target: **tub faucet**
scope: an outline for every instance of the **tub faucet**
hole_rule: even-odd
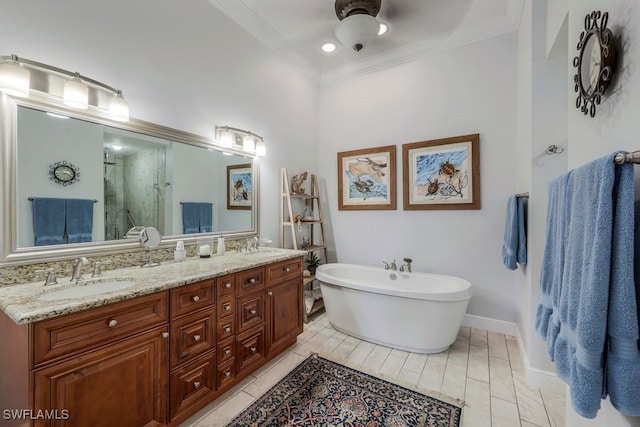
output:
[[[383,262],[385,265],[385,270],[389,270],[395,271],[397,270],[397,266],[395,260],[395,259],[390,263],[388,263],[384,261]]]
[[[77,283],[82,280],[82,266],[88,265],[89,263],[88,259],[85,257],[80,257],[73,261],[73,269],[72,274],[71,281],[75,281]]]
[[[399,271],[404,272],[406,267],[406,271],[410,273],[412,272],[411,267],[412,259],[410,258],[405,258],[403,259],[404,261],[406,263],[400,266]]]

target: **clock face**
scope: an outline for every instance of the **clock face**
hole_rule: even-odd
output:
[[[79,168],[70,163],[66,161],[57,162],[49,166],[49,171],[50,179],[55,182],[64,186],[70,185],[74,183],[79,181]]]
[[[600,76],[602,60],[601,45],[596,34],[593,34],[589,39],[585,47],[582,62],[582,69],[584,86],[587,93],[590,94],[595,93],[597,89]]]

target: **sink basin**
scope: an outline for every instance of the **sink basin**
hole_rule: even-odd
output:
[[[127,288],[136,284],[135,280],[123,279],[125,280],[108,280],[91,282],[50,292],[46,292],[38,297],[39,300],[50,301],[65,299],[72,299],[102,294]]]
[[[258,257],[264,257],[266,258],[278,256],[285,254],[285,251],[277,250],[260,250],[256,251],[244,252],[245,256]]]

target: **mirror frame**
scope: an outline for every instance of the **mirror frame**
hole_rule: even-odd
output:
[[[94,256],[137,251],[141,251],[138,240],[116,240],[35,247],[17,248],[17,222],[18,218],[17,205],[17,119],[19,106],[57,113],[74,118],[169,140],[207,149],[239,155],[251,162],[253,180],[251,229],[239,231],[222,231],[228,240],[259,236],[259,157],[249,154],[238,149],[220,147],[207,138],[187,132],[132,118],[127,122],[120,122],[110,119],[107,112],[91,105],[88,110],[79,111],[65,106],[58,97],[32,90],[29,98],[17,98],[0,92],[0,151],[2,170],[0,177],[0,187],[2,191],[0,210],[2,217],[0,245],[0,266],[16,265],[63,260],[79,256]],[[186,234],[163,236],[160,248],[174,246],[178,240],[183,240],[186,244],[195,243],[197,237],[219,235],[220,231],[210,233]]]

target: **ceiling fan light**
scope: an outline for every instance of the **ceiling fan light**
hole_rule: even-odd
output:
[[[30,71],[23,67],[22,65],[15,61],[7,61],[0,64],[0,91],[1,91],[10,95],[20,97],[27,97],[29,93]]]
[[[335,43],[327,42],[329,43],[324,43],[321,47],[322,51],[326,53],[331,53],[335,51],[337,47]]]
[[[64,83],[63,94],[63,100],[64,104],[77,109],[88,109],[88,87],[77,77],[73,77],[72,79],[68,80]]]
[[[380,29],[380,24],[374,16],[363,14],[356,14],[347,17],[340,21],[335,30],[336,37],[343,45],[352,49],[358,52],[372,41],[377,35]]]

